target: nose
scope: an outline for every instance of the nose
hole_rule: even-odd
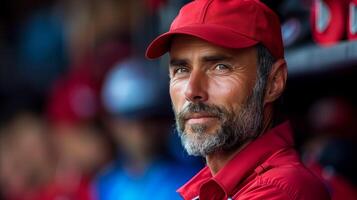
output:
[[[208,99],[207,86],[207,80],[203,72],[202,72],[195,71],[191,72],[189,79],[186,86],[184,94],[187,101],[196,103],[199,102],[203,102],[207,100]]]

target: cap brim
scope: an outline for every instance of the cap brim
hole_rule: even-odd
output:
[[[187,26],[170,31],[159,36],[148,46],[146,53],[146,57],[150,59],[158,58],[169,51],[171,42],[173,36],[179,34],[190,35],[196,37],[209,42],[216,45],[228,48],[244,48],[252,46],[259,42],[244,35],[222,26],[217,25],[201,24],[195,25]]]

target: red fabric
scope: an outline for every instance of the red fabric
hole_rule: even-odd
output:
[[[326,200],[330,199],[328,192],[321,180],[315,176],[303,166],[296,152],[293,148],[293,139],[289,123],[285,122],[269,131],[262,136],[251,143],[241,151],[223,168],[213,177],[208,167],[206,167],[181,188],[178,191],[185,200],[191,200],[198,196],[200,200],[221,200],[230,197],[234,199],[245,200],[259,200],[263,199],[286,200],[294,199],[315,200]]]
[[[284,57],[284,53],[279,18],[275,13],[262,3],[257,0],[236,0],[232,1],[222,0],[195,0],[183,7],[178,15],[172,23],[169,32],[163,34],[155,39],[148,47],[146,54],[147,58],[156,58],[169,51],[171,38],[176,34],[185,34],[197,37],[222,47],[231,48],[242,48],[252,46],[260,42],[267,48],[274,57],[279,58]]]

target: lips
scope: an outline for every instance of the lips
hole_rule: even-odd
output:
[[[207,122],[211,120],[217,119],[219,117],[206,113],[193,113],[191,114],[190,114],[185,117],[185,121],[189,123],[203,123]]]

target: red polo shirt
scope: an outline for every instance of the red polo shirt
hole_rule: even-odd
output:
[[[185,200],[224,200],[228,199],[251,200],[298,200],[326,200],[330,199],[329,195],[323,183],[306,168],[302,164],[297,153],[293,148],[293,141],[292,132],[289,123],[285,122],[270,130],[252,142],[243,149],[219,171],[216,175],[212,176],[210,169],[207,166],[202,170],[187,183],[178,190],[178,191]]]

